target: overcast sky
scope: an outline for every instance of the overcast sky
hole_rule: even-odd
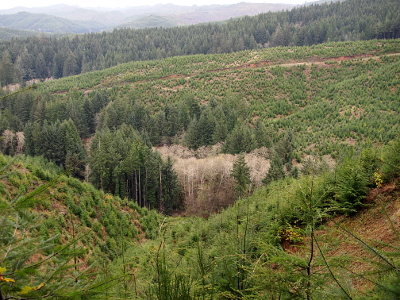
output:
[[[165,4],[167,3],[171,3],[179,5],[192,5],[197,4],[197,5],[222,4],[232,4],[240,2],[261,3],[279,3],[302,4],[306,1],[304,0],[256,0],[252,1],[230,0],[144,0],[110,0],[106,1],[102,0],[33,0],[13,0],[15,1],[0,0],[0,9],[6,9],[19,6],[30,7],[37,7],[53,5],[62,3],[72,5],[77,5],[81,7],[122,7],[131,6],[154,5],[161,3]],[[311,2],[314,0],[310,0],[307,2]]]

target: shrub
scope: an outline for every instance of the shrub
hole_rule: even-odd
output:
[[[400,137],[397,137],[396,139],[390,142],[388,146],[385,150],[384,154],[382,170],[383,174],[383,180],[387,182],[393,181],[395,179],[399,176],[400,172]]]
[[[336,176],[335,189],[335,200],[339,203],[340,207],[351,212],[355,211],[363,205],[362,201],[365,197],[367,193],[368,178],[364,170],[360,165],[358,161],[349,159],[345,161],[345,162],[338,166]]]

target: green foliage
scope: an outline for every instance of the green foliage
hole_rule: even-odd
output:
[[[352,159],[347,159],[337,167],[335,176],[336,177],[333,182],[335,195],[334,196],[335,200],[339,202],[340,206],[350,212],[356,211],[363,206],[363,200],[367,193],[368,178],[360,166],[358,162]]]
[[[238,122],[233,129],[228,135],[226,139],[226,143],[224,147],[224,152],[232,154],[237,154],[245,152],[251,152],[255,147],[255,142],[253,136],[252,131],[245,123]]]
[[[362,207],[372,171],[368,169],[368,162],[376,162],[375,158],[379,150],[367,149],[357,156],[342,160],[335,169],[331,170],[321,167],[311,171],[310,175],[304,175],[298,179],[288,177],[284,179],[271,182],[269,186],[257,191],[250,198],[237,201],[234,206],[206,220],[198,218],[177,218],[164,220],[162,239],[146,246],[153,248],[138,255],[147,267],[143,268],[155,278],[156,286],[165,290],[165,294],[170,294],[179,286],[191,285],[190,296],[196,295],[207,299],[212,297],[265,299],[265,297],[287,299],[327,298],[337,297],[345,299],[355,298],[356,292],[350,288],[347,282],[349,276],[341,266],[347,261],[328,256],[333,247],[340,246],[340,242],[326,241],[320,234],[316,235],[316,231],[330,216],[343,212],[354,212]],[[393,269],[393,261],[387,258],[390,252],[384,253],[378,251],[364,241],[365,247],[380,257],[374,265],[385,274],[375,289],[367,294],[369,298],[396,298],[398,277],[398,272]],[[159,265],[146,263],[142,257],[146,252],[159,258]],[[181,282],[180,274],[185,274],[187,281]],[[168,262],[162,259],[164,254],[169,256]],[[157,289],[153,286],[151,290],[154,294]],[[392,249],[397,246],[385,245]],[[376,276],[369,272],[366,276]],[[325,244],[331,242],[337,246]]]
[[[5,41],[0,45],[0,56],[10,49],[14,67],[19,72],[23,81],[39,78],[43,79],[51,77],[58,78],[101,69],[132,61],[145,61],[185,55],[229,53],[246,50],[253,50],[266,47],[287,46],[301,46],[312,45],[328,42],[367,40],[378,38],[383,39],[395,39],[399,37],[399,20],[394,12],[399,10],[398,0],[364,0],[361,5],[360,0],[349,0],[330,3],[296,7],[289,11],[263,13],[253,17],[235,18],[223,23],[210,23],[193,26],[179,26],[168,28],[174,21],[164,16],[147,16],[135,22],[142,23],[155,18],[162,23],[164,28],[148,28],[140,30],[130,29],[116,29],[111,32],[91,33],[58,39],[43,36]],[[3,16],[0,25],[7,27],[30,29],[51,32],[86,32],[105,29],[102,25],[95,22],[81,22],[62,19],[53,16],[21,12],[17,14]],[[277,113],[286,107],[294,107],[285,101],[281,101],[275,108]],[[184,69],[178,74],[186,74]],[[77,82],[76,78],[69,78]],[[299,57],[294,53],[294,58]]]
[[[398,176],[400,173],[400,139],[398,136],[396,139],[390,142],[390,143],[384,151],[384,155],[382,169],[383,174],[384,172],[384,177],[383,179],[387,181],[392,181],[398,178]]]
[[[172,163],[169,159],[164,163],[158,153],[153,151],[151,148],[144,144],[137,131],[130,126],[123,125],[121,129],[112,131],[107,128],[97,132],[93,139],[92,143],[90,163],[92,181],[100,188],[107,192],[134,200],[141,207],[147,207],[156,208],[168,214],[174,210],[182,208],[182,199],[176,173],[172,167]]]
[[[158,299],[176,299],[180,297],[185,299],[240,298],[266,299],[265,297],[286,299],[331,298],[332,293],[336,295],[349,293],[343,278],[338,275],[340,265],[329,257],[325,248],[320,241],[321,237],[314,234],[317,228],[332,212],[355,211],[361,207],[373,171],[384,163],[369,168],[369,162],[374,162],[379,150],[366,149],[356,157],[345,159],[332,171],[312,171],[310,175],[304,175],[298,179],[288,178],[271,182],[268,186],[257,191],[250,198],[237,201],[234,206],[206,220],[199,218],[164,218],[159,214],[132,202],[125,205],[123,200],[102,194],[97,195],[93,188],[76,180],[63,176],[58,180],[67,183],[53,190],[52,197],[57,198],[67,196],[66,202],[71,208],[79,202],[82,222],[90,216],[91,205],[97,203],[94,209],[102,216],[98,219],[91,219],[93,234],[98,233],[96,241],[100,251],[104,251],[114,262],[103,267],[110,278],[116,277],[121,268],[130,269],[134,276],[131,280],[131,289],[123,287],[130,281],[124,276],[109,293],[117,297],[128,295]],[[398,272],[392,266],[397,265],[377,250],[376,254],[383,257],[377,267],[386,270],[378,287],[367,295],[371,298],[395,298],[397,294]],[[130,234],[128,229],[131,211],[124,213],[129,208],[135,209],[137,214],[141,214],[140,223],[149,241],[142,243],[140,247],[128,245],[126,254],[120,245]],[[35,225],[38,238],[52,237],[53,232],[59,232],[61,223],[72,224],[76,217],[68,217],[63,220],[47,218]],[[16,173],[9,184],[22,186],[29,176]],[[299,242],[301,246],[299,252],[284,251],[285,247],[295,247]],[[238,159],[234,169],[246,167],[243,159]],[[4,278],[12,278],[8,273],[4,272]],[[111,200],[120,201],[115,206]],[[40,292],[46,285],[35,291]],[[164,176],[172,176],[167,171]],[[52,253],[46,248],[44,253]],[[39,287],[39,283],[29,287]],[[87,235],[88,242],[93,239]],[[6,160],[2,156],[3,166]],[[137,291],[146,291],[142,295]],[[314,251],[320,254],[313,256]]]
[[[251,52],[170,58],[160,61],[135,62],[100,71],[40,84],[36,91],[11,95],[1,99],[0,125],[3,141],[24,129],[26,154],[44,156],[44,158],[23,156],[29,171],[15,172],[0,184],[2,199],[23,199],[30,186],[40,184],[41,180],[52,181],[63,169],[46,162],[45,158],[64,166],[82,179],[85,156],[81,139],[93,134],[86,177],[108,194],[97,191],[90,185],[65,176],[59,176],[60,184],[46,194],[37,193],[38,204],[27,201],[25,208],[47,211],[29,230],[43,255],[51,255],[53,244],[67,243],[74,247],[79,228],[93,231],[82,239],[82,244],[91,245],[82,252],[95,254],[90,261],[103,262],[104,277],[118,278],[121,269],[130,269],[135,297],[146,290],[150,298],[176,298],[178,293],[187,298],[323,298],[332,284],[339,285],[341,281],[327,271],[330,261],[323,258],[323,248],[317,260],[313,253],[319,248],[314,231],[333,212],[356,213],[364,204],[368,189],[396,179],[399,173],[399,141],[393,141],[381,152],[372,148],[379,143],[384,144],[398,135],[398,74],[399,62],[395,55],[367,58],[399,51],[399,40],[374,40],[366,42],[329,43],[312,47],[273,48]],[[183,142],[194,149],[224,141],[223,151],[236,154],[274,145],[270,152],[271,166],[263,182],[268,184],[249,198],[206,220],[191,218],[178,219],[164,218],[150,207],[169,215],[184,207],[177,175],[169,158],[164,160],[150,145],[170,144],[173,138],[177,141],[185,133]],[[361,154],[338,161],[333,171],[310,160],[303,164],[303,175],[298,179],[292,164],[295,157],[299,163],[303,153],[341,157],[346,152]],[[79,63],[77,56],[60,54],[52,60],[56,77],[78,73]],[[240,195],[247,190],[249,174],[243,155],[238,157],[232,172]],[[15,62],[19,77],[27,79],[39,70],[28,64],[31,49],[26,48]],[[277,45],[290,43],[291,26],[283,22],[270,36],[270,42]],[[376,292],[383,297],[396,297],[397,272],[393,271],[385,278],[388,288]],[[116,287],[113,296],[129,295],[125,270]],[[10,154],[18,153],[15,139],[2,143],[2,152]],[[303,241],[304,257],[281,249]],[[18,220],[10,216],[5,237],[11,237]],[[46,213],[61,204],[64,213],[56,218]],[[142,247],[132,246],[135,237],[155,240],[143,242]],[[360,152],[355,151],[368,139],[370,148]],[[221,39],[214,47],[218,53],[225,47]],[[40,248],[45,238],[53,242],[52,246]],[[99,64],[106,65],[106,59],[98,50]],[[356,56],[340,63],[335,59],[342,56]],[[10,67],[8,55],[4,55],[3,66]],[[126,246],[133,261],[126,262]],[[73,251],[71,259],[84,256]],[[92,36],[81,38],[89,43]],[[65,47],[69,42],[60,40]],[[298,66],[294,59],[301,59]],[[64,228],[72,228],[73,234]]]
[[[45,142],[44,133],[50,137],[56,136],[56,122],[72,119],[82,139],[95,132],[94,117],[98,112],[98,129],[106,127],[118,129],[124,123],[132,126],[141,133],[145,142],[150,141],[154,146],[170,142],[186,130],[187,145],[195,149],[202,146],[225,141],[224,151],[231,153],[249,152],[264,145],[276,144],[278,134],[291,130],[295,132],[297,154],[312,144],[314,154],[336,154],[354,140],[358,144],[369,138],[372,142],[387,142],[396,135],[397,86],[396,70],[398,63],[392,55],[380,61],[363,57],[341,63],[334,62],[334,57],[361,55],[369,56],[398,50],[398,41],[379,41],[334,43],[311,47],[271,48],[257,51],[257,60],[254,68],[229,68],[233,63],[245,66],[254,61],[248,51],[226,55],[193,56],[171,58],[161,61],[135,62],[100,71],[40,84],[37,93],[18,94],[2,99],[5,109],[2,113],[1,123],[15,134],[25,126],[25,152],[31,154],[45,154],[49,158],[60,160],[57,142]],[[306,65],[273,67],[269,66],[289,60],[300,58],[305,61]],[[325,61],[314,65],[309,64],[313,56]],[[134,88],[125,84],[130,76],[134,77]],[[388,118],[388,122],[380,122],[382,112]],[[365,89],[354,89],[353,86],[367,86]],[[84,94],[73,86],[89,91]],[[383,76],[388,84],[379,83]],[[191,74],[187,78],[176,74]],[[386,99],[384,107],[379,99]],[[361,75],[370,71],[370,77]],[[116,88],[104,90],[112,85]],[[51,95],[47,91],[58,92]],[[175,74],[176,78],[167,78]],[[262,63],[268,61],[268,66]],[[16,151],[15,147],[9,151]]]
[[[247,165],[245,161],[244,155],[239,155],[233,165],[233,169],[232,170],[231,175],[235,180],[235,189],[239,198],[240,198],[245,195],[248,191],[248,187],[251,182],[250,173],[250,169]]]
[[[287,175],[297,178],[298,176],[298,169],[296,168],[292,169],[293,152],[295,148],[294,143],[294,137],[292,132],[288,131],[274,146],[272,150],[271,160],[270,167],[268,171],[263,180],[263,183],[267,185],[274,181],[282,179]]]
[[[84,167],[84,162],[86,155],[76,127],[71,118],[60,123],[58,120],[53,123],[49,123],[45,119],[42,126],[38,122],[32,123],[28,122],[25,128],[26,153],[33,155],[43,155],[45,158],[65,167],[72,174],[78,177],[83,177]]]
[[[77,280],[85,277],[90,268],[83,269],[75,274],[71,271],[76,265],[67,263],[74,257],[83,251],[74,246],[82,236],[74,238],[68,243],[60,246],[57,242],[57,236],[49,236],[50,223],[40,223],[40,218],[26,208],[34,206],[37,197],[54,183],[49,183],[23,195],[13,197],[9,195],[2,195],[0,201],[1,247],[0,271],[2,280],[0,284],[0,294],[4,299],[15,298],[19,299],[20,295],[28,294],[28,298],[39,299],[48,295],[55,297],[67,297],[74,294],[80,295],[83,289],[90,289],[90,283],[86,280]],[[11,175],[6,173],[11,166],[10,162],[0,170],[2,177]],[[35,237],[34,231],[39,226],[39,234]],[[21,231],[21,235],[16,235],[16,227]]]
[[[182,274],[175,272],[171,272],[168,268],[166,257],[166,251],[161,244],[157,251],[155,259],[156,269],[157,275],[155,279],[154,292],[153,292],[158,300],[189,299],[195,299],[191,295],[191,291],[193,284],[190,275]]]
[[[199,148],[201,144],[200,139],[200,133],[198,129],[198,122],[196,118],[196,117],[192,119],[191,120],[188,126],[186,134],[185,133],[184,143],[188,148],[193,149],[195,150]]]
[[[270,168],[269,168],[267,173],[263,180],[263,183],[267,185],[274,181],[282,179],[285,177],[285,174],[282,161],[278,153],[274,152],[271,161]]]

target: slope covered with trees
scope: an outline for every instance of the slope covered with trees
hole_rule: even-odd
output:
[[[73,21],[63,18],[41,14],[34,14],[26,12],[18,12],[20,13],[9,15],[3,15],[0,21],[0,26],[14,29],[38,31],[42,32],[63,34],[70,33],[88,33],[92,31],[99,31],[106,28],[101,23],[97,23],[92,21]]]
[[[62,169],[40,157],[21,156],[12,158],[0,154],[0,230],[1,234],[0,245],[0,299],[15,299],[72,298],[76,299],[104,297],[110,287],[129,280],[128,269],[114,272],[111,276],[112,262],[124,256],[126,249],[136,242],[146,238],[154,238],[157,234],[156,229],[162,217],[154,211],[149,211],[145,208],[141,208],[136,204],[97,190],[92,186],[65,175]]]
[[[2,235],[0,252],[2,256],[1,267],[0,293],[4,299],[40,299],[44,297],[66,297],[98,299],[113,297],[124,299],[263,299],[267,297],[283,299],[394,299],[399,296],[398,223],[400,152],[400,141],[398,137],[383,148],[365,148],[360,153],[344,155],[333,169],[320,166],[318,161],[312,162],[312,167],[300,179],[288,178],[277,181],[238,201],[231,207],[207,219],[197,218],[165,218],[153,211],[141,208],[131,201],[123,200],[95,190],[92,186],[63,175],[55,176],[61,169],[39,158],[20,157],[12,162],[8,157],[0,156],[1,178],[0,218]],[[236,161],[232,175],[240,191],[247,185],[248,170],[241,156]],[[383,236],[377,235],[378,227],[386,232]],[[48,183],[40,186],[44,179]],[[364,235],[366,229],[370,235]]]
[[[3,28],[0,28],[0,41],[5,40],[10,40],[19,38],[23,38],[23,39],[27,38],[31,36],[39,36],[44,34],[36,31],[22,30],[6,28],[1,27]]]
[[[384,149],[364,149],[360,154],[343,157],[333,170],[319,168],[317,162],[310,174],[297,179],[289,178],[277,181],[258,191],[251,197],[237,202],[230,208],[206,220],[199,218],[167,219],[162,229],[163,234],[158,240],[149,242],[144,248],[131,249],[130,255],[141,257],[145,265],[140,274],[153,280],[137,282],[154,298],[161,299],[184,293],[186,299],[339,299],[389,299],[399,297],[398,250],[398,228],[395,224],[399,221],[398,210],[399,140],[397,139]],[[378,221],[373,232],[369,231],[374,223]],[[364,207],[374,207],[370,212]],[[346,211],[351,217],[342,216]],[[384,228],[377,233],[379,226]],[[364,233],[367,228],[369,235]]]
[[[32,79],[59,78],[102,69],[130,61],[161,59],[181,55],[223,53],[227,53],[273,46],[300,46],[317,44],[331,41],[365,40],[377,38],[390,39],[399,37],[399,2],[394,0],[348,0],[328,4],[314,5],[296,8],[289,11],[260,14],[256,16],[233,19],[223,24],[207,24],[184,27],[143,29],[139,30],[122,29],[107,33],[89,34],[58,39],[38,38],[30,38],[23,40],[4,41],[0,45],[0,54],[1,58],[10,56],[13,69],[11,83],[19,82],[23,83]],[[2,87],[11,82],[1,81]]]
[[[141,206],[156,208],[168,214],[190,202],[195,208],[199,199],[214,199],[216,210],[233,202],[232,193],[222,189],[218,202],[216,198],[218,186],[230,187],[233,183],[226,175],[228,166],[216,163],[209,177],[199,176],[193,167],[176,174],[167,158],[162,159],[151,147],[166,145],[183,145],[195,151],[193,157],[204,158],[201,153],[205,148],[215,145],[214,155],[221,153],[235,154],[257,152],[269,160],[271,167],[267,174],[263,167],[264,184],[288,176],[296,177],[299,172],[298,163],[304,163],[309,155],[336,157],[344,151],[353,151],[367,143],[379,144],[388,142],[397,135],[399,123],[398,84],[399,40],[373,40],[362,42],[333,43],[310,47],[273,48],[262,50],[221,55],[187,56],[157,61],[125,64],[108,69],[40,84],[34,89],[9,96],[2,100],[0,127],[3,136],[2,151],[6,154],[26,153],[32,155],[41,155],[63,166],[79,178],[88,180],[105,191],[133,199]],[[257,179],[253,186],[259,186],[262,180]],[[81,143],[81,139],[85,140],[85,151]]]
[[[16,91],[0,90],[0,231],[0,299],[12,299],[69,297],[79,299],[123,298],[128,299],[399,299],[398,201],[400,160],[399,118],[400,108],[400,41],[387,39],[350,42],[333,42],[310,46],[288,46],[228,53],[172,57],[161,60],[125,63],[111,68],[41,83]],[[375,219],[384,220],[385,235],[376,242],[355,233],[353,219],[359,218],[368,229]],[[1,59],[1,81],[12,85],[16,72],[11,49]],[[41,37],[40,41],[51,51],[53,41],[83,47],[80,37],[52,40]],[[34,74],[26,46],[17,61],[24,74]],[[79,66],[72,50],[63,70]],[[37,55],[35,68],[46,67],[44,56]],[[189,215],[200,212],[204,217],[169,217],[180,212]],[[316,6],[300,8],[298,12],[311,12]],[[341,7],[342,3],[335,3],[321,8]],[[98,35],[86,35],[87,42]],[[333,224],[341,233],[332,233]],[[348,249],[352,257],[341,255]],[[348,245],[349,240],[362,246]]]

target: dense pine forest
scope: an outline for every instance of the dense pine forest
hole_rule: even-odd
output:
[[[2,42],[1,79],[5,88],[0,90],[0,299],[241,299],[396,299],[400,297],[399,227],[400,130],[400,52],[398,3],[394,1],[347,1],[301,7],[288,11],[231,20],[225,23],[166,29],[123,30],[55,39],[43,36]],[[35,84],[23,82],[38,78]],[[72,74],[63,70],[74,67]],[[47,77],[59,78],[40,82]]]
[[[276,13],[266,13],[255,16],[232,19],[224,24],[212,23],[184,27],[162,28],[152,28],[136,30],[130,29],[117,29],[111,32],[77,35],[73,35],[63,38],[30,37],[26,39],[16,39],[0,42],[0,81],[2,86],[14,83],[24,83],[31,80],[43,80],[47,78],[58,78],[103,69],[126,62],[159,59],[175,56],[197,54],[229,53],[250,49],[279,46],[298,46],[318,44],[325,42],[399,38],[400,32],[399,2],[395,0],[348,0],[325,4],[310,5]]]

